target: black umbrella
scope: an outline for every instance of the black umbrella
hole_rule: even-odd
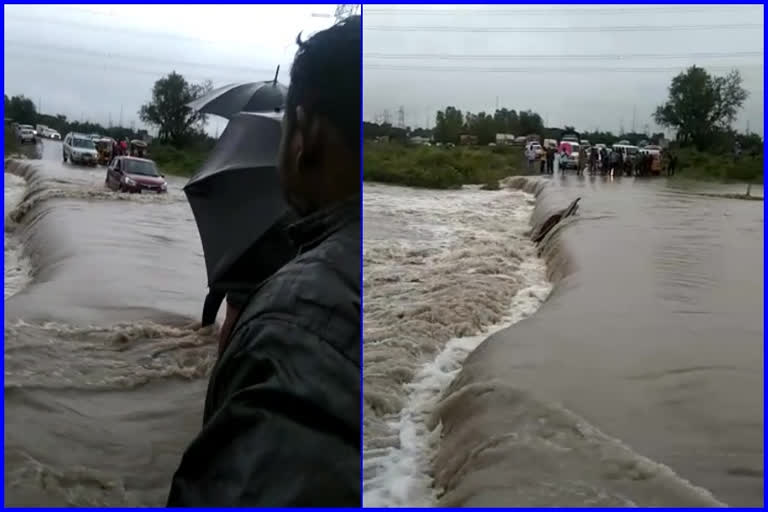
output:
[[[218,88],[203,96],[187,104],[188,107],[201,113],[218,115],[229,119],[241,112],[272,112],[278,109],[283,109],[288,88],[274,80],[270,81],[239,83],[231,84]]]
[[[209,286],[228,287],[242,277],[232,274],[231,270],[237,267],[240,259],[251,249],[258,246],[261,239],[292,212],[283,198],[276,166],[281,133],[281,115],[271,114],[240,113],[231,119],[213,151],[200,170],[189,180],[184,189],[196,220],[204,251]]]

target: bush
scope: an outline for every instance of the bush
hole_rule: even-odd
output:
[[[191,176],[198,171],[208,156],[209,151],[201,148],[191,148],[179,149],[169,145],[153,144],[148,149],[150,157],[154,160],[163,173],[184,176]]]
[[[6,157],[10,155],[20,153],[20,148],[19,144],[12,127],[7,124],[4,129],[4,156]]]
[[[484,147],[461,147],[449,148],[425,146],[408,146],[392,143],[366,143],[364,147],[364,180],[369,181],[418,187],[443,189],[458,188],[466,184],[483,184],[486,189],[498,188],[498,180],[508,176],[518,174],[524,169],[522,151],[518,148]]]
[[[737,160],[731,155],[716,155],[687,148],[678,151],[678,170],[677,175],[681,177],[700,180],[710,180],[726,182],[740,182],[763,183],[763,154],[757,155],[744,154]]]

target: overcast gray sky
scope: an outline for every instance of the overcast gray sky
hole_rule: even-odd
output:
[[[497,105],[520,110],[531,109],[541,114],[548,126],[574,125],[579,130],[609,129],[631,131],[633,123],[638,131],[657,128],[650,115],[665,100],[670,79],[686,67],[696,63],[719,75],[733,68],[740,69],[750,95],[734,127],[763,134],[763,6],[709,5],[473,5],[391,6],[370,5],[364,7],[364,119],[379,122],[387,115],[393,124],[398,124],[398,111],[402,105],[407,126],[433,125],[435,111],[451,104],[463,110],[493,112]]]
[[[216,87],[233,82],[272,79],[277,65],[281,66],[279,79],[287,85],[290,65],[296,50],[295,39],[300,30],[307,34],[332,25],[335,5],[112,5],[5,5],[4,49],[5,95],[27,95],[47,114],[63,113],[70,118],[109,123],[118,124],[122,112],[123,124],[141,126],[137,113],[141,105],[149,100],[154,82],[174,69],[195,83],[210,78]],[[224,124],[215,118],[210,129],[213,133]]]

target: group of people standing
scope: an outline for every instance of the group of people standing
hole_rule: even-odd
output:
[[[590,175],[613,176],[635,176],[644,177],[664,173],[668,176],[674,176],[678,162],[677,156],[669,150],[662,150],[655,154],[648,151],[643,151],[633,155],[621,149],[610,150],[606,147],[595,147],[585,148],[575,170],[577,175],[582,175],[585,169]],[[531,169],[539,161],[539,173],[544,174],[554,174],[554,163],[558,153],[555,147],[549,145],[543,148],[532,146],[525,152]]]

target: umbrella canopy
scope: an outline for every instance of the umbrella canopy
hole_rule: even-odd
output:
[[[196,220],[204,251],[209,286],[220,285],[223,278],[232,279],[230,270],[247,251],[258,243],[271,228],[292,212],[283,198],[277,170],[277,158],[281,134],[281,115],[241,113],[231,119],[213,151],[201,168],[186,185],[184,189]]]
[[[273,112],[277,109],[283,109],[287,92],[287,87],[275,81],[263,81],[231,84],[218,88],[186,105],[191,109],[206,114],[213,114],[229,119],[241,112]]]

